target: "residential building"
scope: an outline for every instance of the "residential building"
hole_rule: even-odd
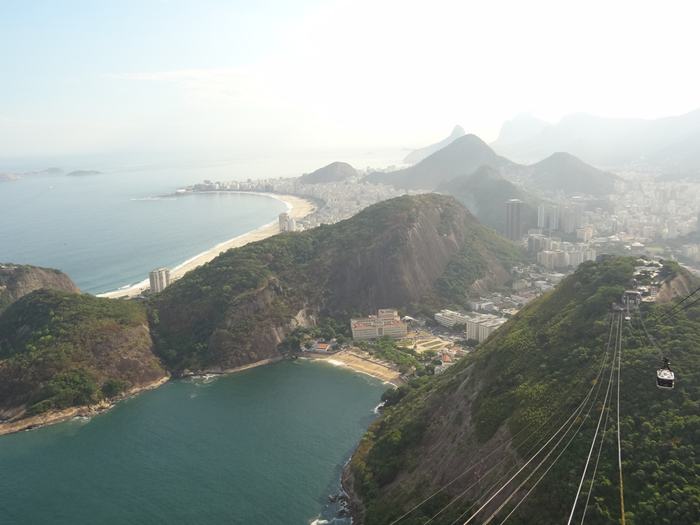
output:
[[[150,288],[151,292],[156,293],[160,292],[166,288],[170,284],[171,280],[170,275],[170,270],[167,268],[159,268],[154,270],[149,273],[149,278]]]
[[[443,309],[435,314],[434,318],[437,323],[447,328],[451,328],[457,325],[461,325],[465,324],[469,318],[469,316],[465,314],[446,309]]]
[[[506,203],[506,232],[505,230],[506,237],[512,240],[520,240],[523,232],[522,213],[523,215],[523,201],[519,199],[509,199]]]

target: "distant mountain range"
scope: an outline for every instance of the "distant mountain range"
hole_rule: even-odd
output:
[[[565,117],[556,124],[550,124],[531,116],[522,115],[504,124],[497,140],[492,143],[493,148],[500,154],[521,162],[531,162],[559,151],[565,151],[595,165],[610,167],[621,167],[634,164],[645,164],[659,169],[667,175],[686,176],[700,175],[700,109],[682,115],[652,120],[638,119],[621,119],[598,117],[586,114],[576,114]]]
[[[350,164],[343,162],[334,162],[311,173],[305,174],[300,177],[300,181],[304,183],[311,184],[337,182],[357,177],[358,173]]]
[[[442,149],[429,156],[414,166],[387,173],[372,173],[365,179],[369,182],[389,184],[402,189],[437,191],[455,196],[465,204],[484,223],[497,229],[504,219],[496,216],[503,212],[503,202],[510,198],[520,198],[536,207],[537,199],[531,193],[585,194],[599,196],[610,194],[619,178],[615,175],[596,168],[567,153],[558,152],[532,165],[521,165],[499,155],[480,138],[470,134],[457,139]],[[512,182],[517,181],[519,187]]]
[[[433,190],[454,178],[460,176],[469,175],[482,166],[488,166],[494,168],[506,168],[514,164],[511,161],[496,154],[485,142],[475,135],[469,134],[458,138],[413,166],[392,172],[384,173],[372,173],[365,179],[369,182],[382,183],[405,189],[418,189]]]
[[[457,125],[453,129],[450,135],[444,139],[434,144],[415,150],[405,157],[404,162],[408,164],[415,164],[450,144],[455,140],[465,135],[465,131],[461,126]]]

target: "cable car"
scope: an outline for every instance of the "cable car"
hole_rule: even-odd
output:
[[[657,387],[661,389],[674,389],[675,373],[670,369],[670,363],[668,359],[664,358],[664,367],[657,370]]]

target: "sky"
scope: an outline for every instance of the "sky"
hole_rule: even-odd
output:
[[[697,66],[699,3],[692,1],[487,1],[281,0],[251,1],[83,0],[0,0],[0,159],[33,156],[144,152],[187,152],[212,158],[236,150],[264,155],[359,148],[414,148],[443,139],[457,123],[488,141],[494,140],[503,121],[525,112],[553,122],[572,112],[587,112],[602,116],[656,118],[700,109],[700,70]]]

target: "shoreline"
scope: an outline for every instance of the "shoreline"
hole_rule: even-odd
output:
[[[7,435],[23,431],[36,429],[64,422],[77,417],[92,417],[108,411],[115,407],[118,403],[147,391],[156,389],[172,380],[184,380],[212,375],[219,376],[228,375],[281,361],[284,356],[265,359],[237,367],[221,370],[207,370],[202,372],[181,377],[174,377],[167,375],[147,384],[132,388],[123,394],[109,401],[103,401],[93,406],[77,406],[33,416],[10,422],[0,423],[0,436]]]
[[[357,351],[347,350],[342,350],[333,354],[325,355],[314,353],[308,356],[302,356],[299,358],[317,362],[325,362],[330,365],[337,367],[341,367],[353,372],[369,376],[379,380],[396,388],[403,384],[400,372],[384,364],[359,355]]]
[[[146,391],[156,389],[166,383],[171,379],[170,374],[146,384],[132,388],[123,394],[109,401],[102,401],[96,405],[71,407],[56,411],[50,411],[46,413],[21,419],[13,422],[0,423],[0,436],[6,435],[23,431],[36,429],[67,421],[76,417],[91,417],[110,410],[119,403],[129,398],[134,397]]]
[[[177,280],[190,271],[212,260],[222,252],[265,239],[279,233],[279,226],[278,221],[274,220],[257,228],[217,244],[211,248],[189,258],[171,269],[171,280]],[[292,195],[271,193],[236,191],[225,192],[226,193],[244,194],[262,196],[274,199],[284,203],[291,218],[299,220],[313,213],[316,209],[316,204],[306,199]],[[103,298],[132,298],[149,289],[149,281],[147,277],[146,279],[119,289],[102,293],[96,295]],[[205,193],[221,193],[219,192],[201,192]]]

